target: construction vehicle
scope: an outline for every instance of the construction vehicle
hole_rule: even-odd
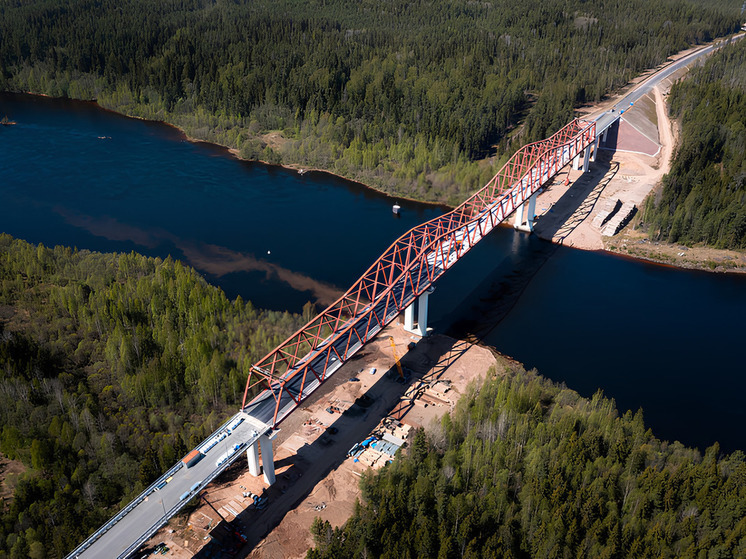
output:
[[[400,360],[397,353],[394,340],[392,336],[389,336],[389,341],[391,345],[393,354],[399,375],[401,379],[404,379],[403,371]]]

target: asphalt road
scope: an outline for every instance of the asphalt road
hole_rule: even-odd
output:
[[[717,43],[702,48],[668,65],[645,80],[639,85],[632,90],[616,103],[612,109],[602,114],[595,119],[596,123],[596,129],[598,136],[616,120],[638,100],[645,95],[651,92],[654,87],[677,71],[690,65],[699,59],[710,54],[724,43]],[[740,40],[745,34],[740,34],[733,37],[732,40]]]
[[[155,490],[160,480],[149,488],[147,497],[143,500],[84,551],[72,556],[88,559],[110,559],[118,557],[128,549],[140,536],[151,535],[181,508],[189,502],[199,490],[213,479],[232,462],[242,457],[246,448],[253,444],[266,429],[247,418],[228,436],[211,449],[200,461],[190,468],[183,466],[173,473],[169,482],[159,490]],[[241,445],[230,460],[220,467],[216,465],[217,459],[237,444]]]

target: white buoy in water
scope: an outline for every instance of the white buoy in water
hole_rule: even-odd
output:
[[[399,214],[401,209],[401,206],[397,204],[394,204],[392,210],[394,214]]]
[[[267,253],[268,255],[271,254],[271,251],[268,250]]]

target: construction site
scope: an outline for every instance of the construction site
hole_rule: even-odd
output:
[[[282,423],[275,439],[275,460],[276,482],[268,487],[262,478],[250,475],[245,460],[240,460],[197,498],[185,513],[173,519],[151,539],[141,553],[145,557],[153,553],[174,558],[250,557],[255,558],[303,557],[313,544],[310,527],[316,516],[338,527],[349,518],[360,495],[359,481],[364,472],[384,467],[408,442],[416,429],[430,425],[452,409],[471,381],[485,375],[498,359],[487,349],[440,335],[432,335],[422,338],[404,330],[401,324],[392,324],[328,380],[306,401],[304,406]]]

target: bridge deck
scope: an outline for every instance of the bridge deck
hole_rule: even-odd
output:
[[[117,557],[127,557],[136,550],[207,485],[242,455],[244,450],[271,428],[240,411],[196,448],[199,448],[213,437],[225,432],[228,425],[236,418],[243,417],[244,421],[232,432],[206,453],[200,461],[188,469],[180,461],[148,488],[130,504],[71,553],[68,558],[95,559],[111,559]],[[230,451],[237,445],[233,455],[220,466],[216,465],[217,458]]]
[[[273,426],[280,422],[324,381],[428,288],[451,266],[462,257],[478,242],[551,179],[575,157],[596,140],[596,123],[575,120],[547,140],[525,146],[515,154],[487,185],[454,210],[412,229],[397,239],[351,288],[343,296],[263,359],[252,367],[247,383],[242,410],[255,415],[261,406],[261,420]],[[265,387],[263,391],[247,404],[247,396],[254,387]],[[267,401],[274,400],[275,407],[272,414],[268,415]]]

